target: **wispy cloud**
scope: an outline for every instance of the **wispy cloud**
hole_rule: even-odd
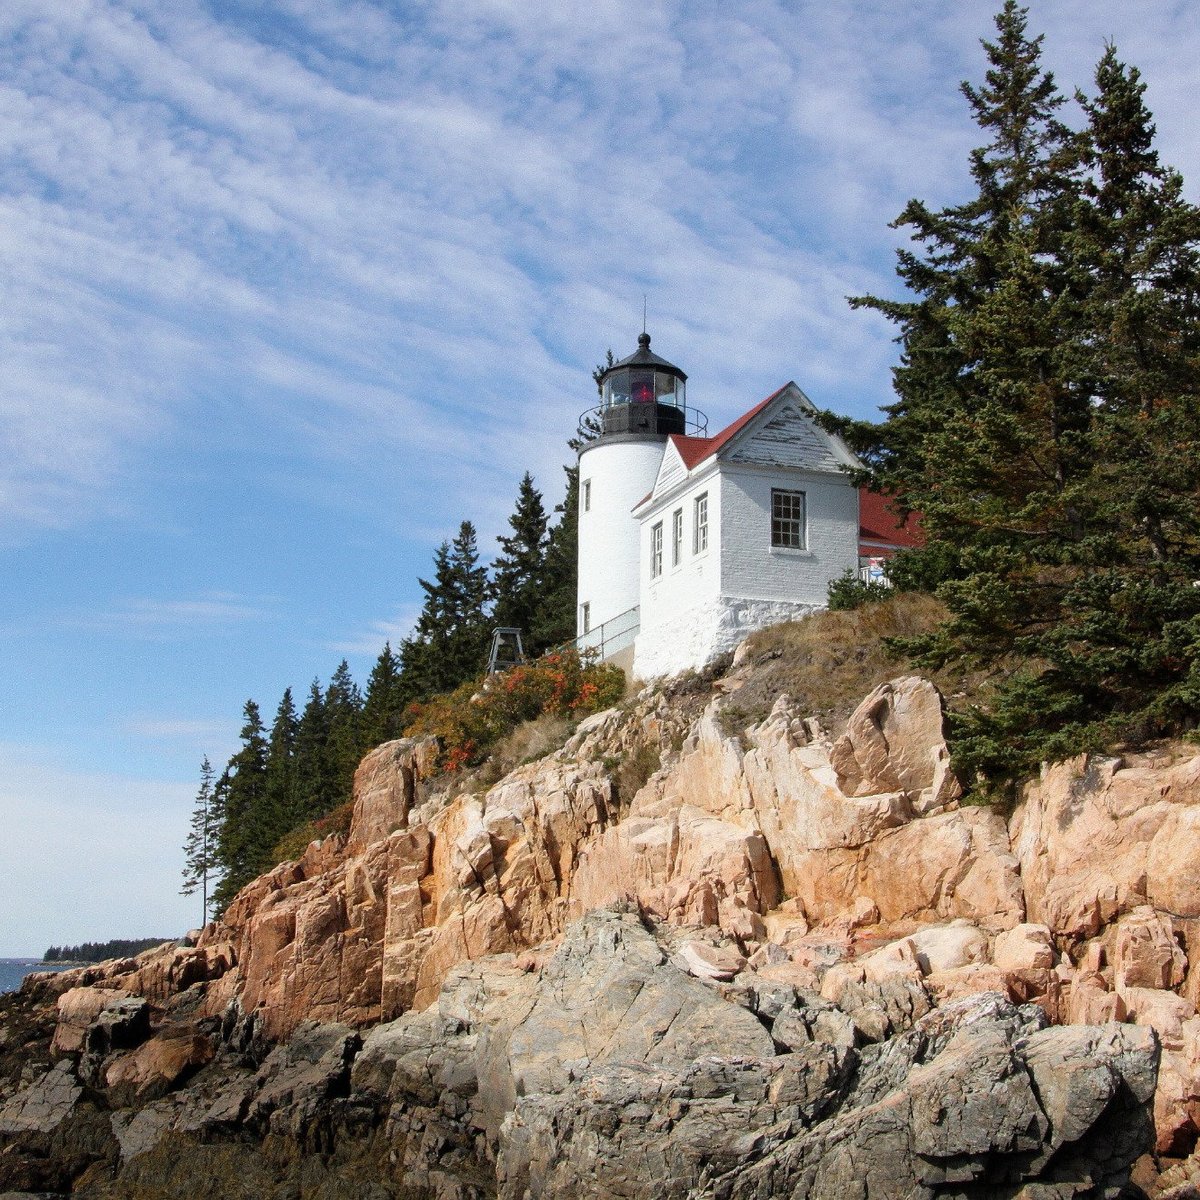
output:
[[[165,636],[195,628],[240,624],[267,620],[275,615],[270,601],[250,599],[229,593],[215,592],[189,598],[160,598],[132,597],[104,610],[74,613],[64,617],[62,623],[77,628],[154,637]]]
[[[366,629],[348,635],[344,638],[326,643],[331,652],[347,655],[378,656],[386,643],[390,644],[394,652],[398,650],[400,645],[413,631],[420,612],[420,605],[411,605],[397,611],[391,619],[371,622]]]
[[[236,391],[248,407],[236,433],[373,455],[379,439],[404,446],[406,471],[388,488],[412,504],[460,471],[496,478],[494,447],[516,419],[530,459],[558,454],[598,354],[629,342],[641,293],[650,292],[656,332],[688,366],[705,401],[723,418],[787,376],[829,381],[830,401],[866,410],[887,396],[888,330],[843,306],[846,293],[890,286],[888,220],[910,194],[949,195],[960,183],[972,129],[951,81],[981,69],[976,39],[989,30],[986,12],[934,3],[797,6],[761,0],[728,11],[616,0],[585,4],[440,1],[399,13],[379,4],[304,0],[219,18],[197,2],[164,7],[135,0],[85,0],[67,7],[12,0],[0,17],[0,143],[10,164],[0,196],[0,247],[9,269],[0,389],[0,521],[12,530],[71,524],[119,503],[157,449],[173,443],[201,391]],[[1179,6],[1156,0],[1128,13],[1113,0],[1048,9],[1067,86],[1084,81],[1106,33],[1125,36],[1160,69],[1168,156],[1194,168],[1186,67],[1200,34]],[[464,413],[479,436],[460,437]]]

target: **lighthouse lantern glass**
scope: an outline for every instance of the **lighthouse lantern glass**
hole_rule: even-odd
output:
[[[612,371],[603,382],[602,407],[606,409],[614,406],[635,403],[657,403],[683,408],[685,404],[684,382],[669,373],[642,368]]]

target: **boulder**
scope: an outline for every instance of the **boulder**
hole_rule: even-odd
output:
[[[898,791],[904,793],[918,815],[942,810],[960,798],[962,788],[950,770],[950,756],[945,740],[945,712],[940,692],[926,679],[909,675],[878,686],[859,704],[847,723],[847,730],[831,747],[830,758],[839,786],[849,797]]]
[[[1003,971],[1047,970],[1054,965],[1055,955],[1050,930],[1046,925],[1023,923],[996,936],[992,954],[992,959],[995,966]]]
[[[1171,916],[1159,914],[1151,906],[1145,905],[1134,909],[1116,923],[1111,959],[1117,988],[1172,988],[1182,984],[1186,975],[1187,957],[1176,941]]]

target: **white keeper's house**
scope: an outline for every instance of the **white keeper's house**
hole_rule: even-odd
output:
[[[915,521],[901,524],[881,498],[853,487],[845,471],[858,461],[841,439],[817,425],[813,403],[790,381],[715,435],[707,436],[705,417],[686,403],[686,374],[650,350],[650,336],[641,334],[638,350],[600,375],[601,403],[592,414],[601,433],[580,452],[578,645],[630,667],[643,680],[701,666],[736,645],[751,631],[825,607],[829,583],[849,570],[868,578],[879,573],[884,559],[899,548],[919,543]]]

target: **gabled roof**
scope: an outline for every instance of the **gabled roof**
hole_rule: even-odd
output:
[[[716,453],[737,434],[765,408],[793,384],[789,383],[780,388],[715,435],[708,437],[697,437],[678,434],[672,434],[669,439],[675,445],[688,471]]]
[[[920,514],[912,513],[902,520],[893,508],[890,498],[864,489],[859,491],[860,541],[878,543],[890,547],[920,547],[926,542],[920,526]]]

